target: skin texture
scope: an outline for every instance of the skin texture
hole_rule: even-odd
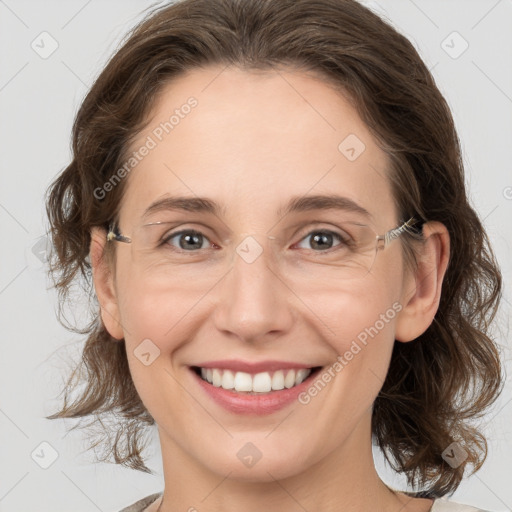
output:
[[[220,217],[202,213],[173,213],[177,228],[197,229],[224,251],[225,257],[188,263],[172,274],[146,259],[130,244],[116,243],[115,269],[102,257],[106,233],[97,227],[92,230],[91,257],[95,285],[104,324],[115,339],[125,339],[130,370],[141,399],[157,423],[162,450],[165,482],[164,503],[158,501],[147,510],[176,511],[193,507],[201,511],[355,511],[374,510],[377,502],[381,511],[427,511],[433,500],[414,499],[388,489],[378,476],[373,463],[370,426],[372,405],[384,381],[394,341],[409,342],[426,330],[436,313],[449,251],[449,237],[442,223],[426,223],[416,271],[406,268],[399,240],[378,253],[370,274],[349,284],[334,280],[291,279],[302,274],[280,274],[280,262],[273,255],[286,252],[311,231],[306,224],[298,236],[286,229],[298,220],[315,219],[328,229],[336,226],[337,210],[278,216],[276,212],[292,196],[336,193],[351,199],[371,212],[370,224],[379,235],[400,224],[387,175],[388,160],[350,103],[320,79],[293,69],[259,72],[220,67],[210,67],[189,72],[166,86],[151,112],[149,123],[132,144],[132,151],[140,147],[158,124],[193,96],[199,104],[131,171],[120,209],[119,227],[124,234],[134,237],[148,204],[169,194],[208,197],[226,206]],[[295,361],[314,366],[328,366],[349,349],[351,343],[365,327],[371,326],[397,302],[402,308],[307,406],[296,403],[270,415],[259,416],[230,413],[211,401],[193,379],[188,366],[215,359],[276,360]],[[233,251],[250,234],[264,250],[250,265]],[[337,148],[349,134],[355,134],[367,147],[352,163]],[[133,352],[148,337],[161,352],[150,366],[142,364]],[[249,441],[263,454],[258,463],[248,469],[236,454]],[[280,237],[273,253],[267,234]],[[165,214],[159,213],[150,219],[155,222]],[[306,273],[316,268],[305,262]]]

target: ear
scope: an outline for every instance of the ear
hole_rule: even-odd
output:
[[[417,267],[404,282],[404,287],[401,301],[403,308],[397,317],[395,335],[396,340],[402,342],[412,341],[425,332],[431,324],[438,309],[441,294],[442,284],[448,264],[450,251],[450,243],[449,234],[445,226],[439,222],[434,221],[423,224],[423,237],[424,241],[420,243],[417,261]]]
[[[112,269],[104,254],[105,246],[107,242],[105,229],[97,227],[92,227],[91,232],[90,254],[89,253],[95,290],[100,305],[101,317],[105,327],[111,336],[119,340],[123,339],[124,335],[120,319],[119,309],[117,301]]]

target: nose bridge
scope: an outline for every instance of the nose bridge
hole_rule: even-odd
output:
[[[280,280],[276,275],[279,271],[277,267],[278,256],[276,250],[275,237],[262,234],[244,234],[241,241],[235,247],[235,251],[232,262],[232,271],[235,276],[235,281],[246,282],[255,287],[258,286],[264,291],[271,292],[272,286],[266,286]]]
[[[273,264],[275,257],[272,246],[269,239],[264,235],[247,234],[235,248],[235,252],[232,262],[232,274],[231,278],[234,289],[232,291],[237,297],[245,302],[251,302],[254,306],[262,308],[272,302],[273,294],[275,291],[275,285],[279,278],[275,276],[276,270]],[[247,300],[252,297],[251,301]]]
[[[234,249],[231,269],[223,283],[215,317],[218,328],[225,331],[230,331],[245,340],[256,340],[271,331],[285,331],[291,326],[291,316],[285,288],[277,271],[276,260],[271,236],[246,234]]]

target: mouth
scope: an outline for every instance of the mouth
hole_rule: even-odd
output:
[[[289,368],[255,373],[251,373],[220,368],[205,368],[192,365],[191,369],[201,380],[217,388],[221,388],[234,394],[247,395],[265,395],[277,393],[284,390],[289,390],[299,386],[307,380],[313,379],[320,371],[323,368],[320,366],[308,368]]]

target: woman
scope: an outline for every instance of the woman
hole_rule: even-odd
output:
[[[141,453],[143,429],[156,423],[162,449],[165,489],[130,506],[124,511],[337,510],[415,511],[477,510],[445,500],[459,486],[467,465],[476,471],[486,458],[486,438],[469,422],[495,401],[503,386],[498,349],[486,332],[500,299],[501,277],[481,223],[467,199],[460,148],[451,114],[432,77],[408,39],[354,0],[186,0],[154,10],[132,33],[101,74],[78,111],[73,134],[73,161],[50,187],[48,210],[55,249],[53,265],[57,286],[65,299],[75,278],[91,275],[99,306],[82,353],[87,387],[71,404],[68,397],[78,383],[72,375],[63,408],[49,418],[116,415],[121,424],[111,449],[115,462],[147,472]],[[415,493],[390,489],[378,476],[372,458],[373,439],[397,472],[404,472]]]

